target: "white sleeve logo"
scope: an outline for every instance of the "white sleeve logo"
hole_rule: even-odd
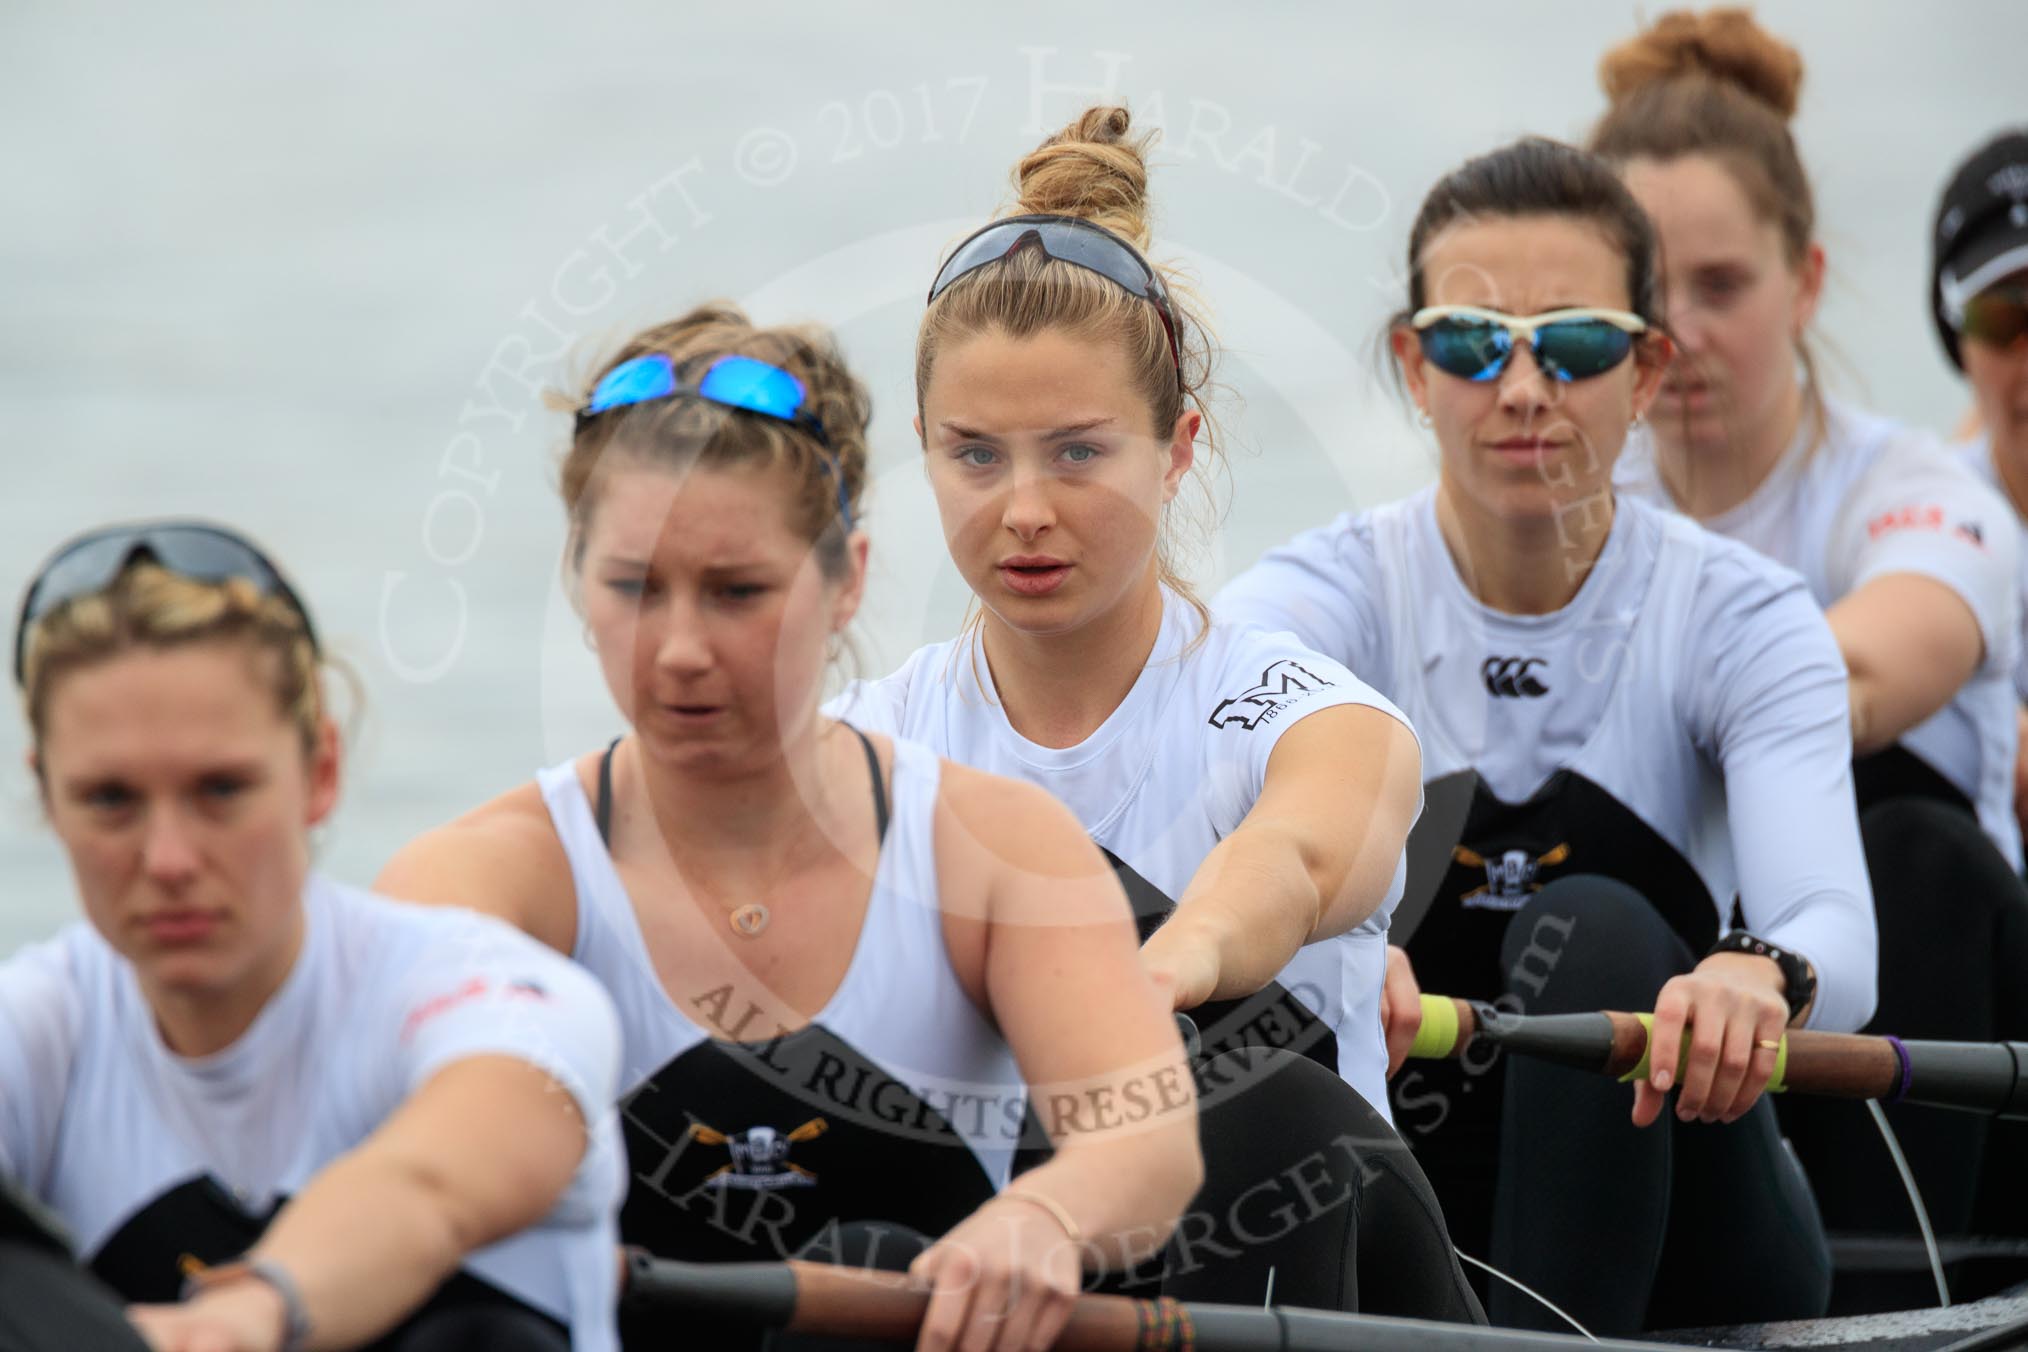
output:
[[[1333,686],[1334,682],[1319,676],[1292,659],[1282,659],[1273,663],[1263,672],[1259,683],[1235,696],[1221,701],[1209,717],[1210,726],[1222,729],[1235,726],[1249,730],[1271,720],[1303,694]]]

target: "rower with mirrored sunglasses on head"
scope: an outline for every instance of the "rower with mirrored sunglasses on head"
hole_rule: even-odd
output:
[[[32,736],[30,763],[49,824],[71,859],[86,920],[0,963],[0,1174],[25,1188],[69,1228],[94,1273],[130,1303],[130,1318],[156,1352],[361,1347],[417,1352],[476,1345],[521,1350],[613,1348],[620,1146],[612,1108],[620,1052],[614,1008],[595,981],[505,924],[477,916],[403,906],[312,873],[308,832],[332,813],[340,787],[340,741],[327,708],[323,654],[307,611],[274,564],[241,536],[204,522],[156,521],[96,530],[61,547],[26,590],[15,637],[14,666]]]
[[[1207,1182],[1191,1218],[1209,1222],[1208,1247],[1170,1254],[1161,1278],[1168,1293],[1258,1302],[1271,1282],[1278,1301],[1459,1319],[1479,1318],[1419,1172],[1384,1118],[1384,1054],[1377,1015],[1387,914],[1400,892],[1404,839],[1420,803],[1417,742],[1399,712],[1350,673],[1289,638],[1214,622],[1184,576],[1180,491],[1214,445],[1204,397],[1214,350],[1174,273],[1149,263],[1146,143],[1121,107],[1092,107],[1018,163],[1014,210],[956,244],[933,277],[916,349],[917,431],[952,561],[979,603],[974,621],[956,638],[921,648],[888,677],[856,683],[831,706],[839,716],[922,741],[957,761],[1039,783],[1061,798],[1117,867],[1142,921],[1144,962],[1174,1006],[1198,1016]],[[1329,1206],[1307,1206],[1274,1179],[1311,1158],[1327,1169]],[[1247,1204],[1269,1208],[1278,1185],[1299,1225],[1251,1226]]]
[[[819,329],[756,326],[730,305],[712,304],[635,335],[608,360],[579,401],[563,472],[569,584],[628,732],[410,844],[386,869],[381,885],[400,895],[482,908],[510,919],[589,968],[619,1002],[625,1035],[624,1126],[634,1179],[621,1224],[626,1241],[659,1256],[709,1262],[807,1257],[912,1267],[935,1291],[919,1347],[981,1346],[996,1334],[1041,1347],[1060,1329],[1086,1266],[1120,1265],[1164,1238],[1199,1180],[1193,1088],[1168,1008],[1138,962],[1122,889],[1066,812],[1036,788],[942,761],[933,749],[819,714],[819,691],[865,586],[868,538],[860,526],[871,404],[831,338]],[[628,1346],[661,1347],[680,1334],[723,1349],[751,1345],[758,1335],[704,1327],[686,1313],[640,1308],[622,1321]],[[1031,1092],[1055,1153],[1009,1186]]]
[[[2023,858],[2012,793],[2019,727],[2012,680],[2019,635],[2018,542],[2008,506],[1925,430],[1905,426],[1832,395],[1820,379],[1811,332],[1826,269],[1810,184],[1788,124],[1798,105],[1802,57],[1740,9],[1668,13],[1603,57],[1599,75],[1610,105],[1592,133],[1591,148],[1614,163],[1655,224],[1662,248],[1667,321],[1680,346],[1643,434],[1632,439],[1615,478],[1621,493],[1677,510],[1801,573],[1830,622],[1849,674],[1855,782],[1881,940],[1876,1030],[1906,1037],[1981,1040],[2028,1036],[2015,989],[2028,965],[2028,894],[2017,877]],[[1783,1102],[1782,1121],[1815,1182],[1833,1230],[1918,1237],[1907,1198],[1879,1184],[1881,1139],[1869,1115],[1850,1105]],[[1887,1110],[1939,1234],[1964,1233],[1979,1195],[1985,1120],[1898,1107]],[[1919,1267],[1900,1280],[1903,1302],[1928,1300],[1934,1280]],[[1877,1273],[1854,1280],[1854,1300],[1877,1300],[1891,1284]]]
[[[1804,1180],[1785,1156],[1762,1092],[1785,1026],[1856,1028],[1873,1006],[1874,929],[1852,798],[1843,668],[1825,621],[1795,575],[1680,518],[1614,495],[1610,474],[1631,427],[1651,404],[1672,352],[1661,318],[1652,228],[1608,165],[1566,145],[1528,139],[1463,164],[1426,196],[1409,234],[1407,303],[1387,331],[1402,382],[1437,444],[1438,484],[1400,502],[1347,514],[1272,551],[1218,594],[1220,616],[1288,631],[1371,680],[1416,720],[1432,799],[1470,804],[1434,848],[1444,859],[1391,952],[1389,1041],[1398,1061],[1415,1033],[1417,987],[1536,1013],[1653,1010],[1656,1073],[1632,1089],[1546,1064],[1500,1059],[1419,1065],[1395,1081],[1395,1119],[1427,1170],[1462,1246],[1542,1292],[1596,1333],[1820,1313],[1829,1264]],[[1554,1327],[1556,1317],[1502,1285],[1488,1303],[1495,1322]]]

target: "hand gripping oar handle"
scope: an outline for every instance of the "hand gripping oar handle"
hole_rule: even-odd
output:
[[[2028,1119],[2028,1044],[1907,1041],[1893,1037],[1791,1030],[1782,1037],[1768,1089],[1840,1097],[1904,1101]],[[1506,1012],[1487,1004],[1425,994],[1422,998],[1423,1021],[1409,1055],[1437,1059],[1462,1055],[1475,1039],[1507,1050],[1629,1080],[1647,1077],[1651,1015],[1612,1012],[1528,1016]]]
[[[1656,1352],[1652,1344],[1607,1341],[1593,1344],[1562,1335],[1321,1311],[1141,1300],[1105,1295],[1080,1295],[1068,1324],[1052,1345],[1056,1352],[1335,1352],[1355,1346],[1365,1352]],[[624,1305],[632,1312],[667,1314],[673,1335],[705,1316],[751,1328],[783,1328],[819,1336],[906,1343],[914,1340],[929,1297],[900,1274],[805,1262],[705,1264],[659,1260],[630,1249]]]

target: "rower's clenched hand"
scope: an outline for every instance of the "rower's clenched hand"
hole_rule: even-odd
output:
[[[1655,1005],[1648,1080],[1637,1081],[1632,1121],[1643,1127],[1657,1119],[1671,1087],[1677,1088],[1676,1114],[1683,1121],[1732,1122],[1750,1109],[1774,1074],[1777,1045],[1790,1019],[1780,969],[1768,959],[1749,954],[1721,953],[1708,956],[1693,972],[1676,977],[1663,986]],[[1683,1054],[1685,1028],[1690,1031],[1687,1059]]]
[[[133,1305],[127,1309],[128,1318],[154,1352],[274,1352],[281,1347],[286,1331],[287,1311],[278,1292],[261,1281],[241,1281],[206,1292],[181,1305]]]
[[[1380,1016],[1388,1060],[1387,1074],[1390,1078],[1399,1071],[1420,1029],[1422,1015],[1420,987],[1407,954],[1401,947],[1390,944],[1387,948],[1385,978],[1380,1004]]]
[[[1173,922],[1154,932],[1141,949],[1142,964],[1173,1010],[1189,1010],[1212,998],[1218,984],[1221,968],[1218,945],[1215,940],[1200,935],[1184,924]]]
[[[932,1295],[915,1344],[919,1352],[1037,1352],[1052,1346],[1067,1320],[1081,1288],[1082,1252],[1045,1209],[1009,1198],[986,1204],[915,1260],[909,1274],[931,1286]]]

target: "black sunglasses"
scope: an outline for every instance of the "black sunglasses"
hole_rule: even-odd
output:
[[[265,594],[280,597],[295,611],[314,650],[319,644],[308,611],[276,566],[249,541],[224,528],[196,521],[168,520],[110,526],[86,533],[61,546],[40,569],[24,595],[17,622],[14,647],[14,679],[18,687],[24,683],[27,635],[31,626],[66,603],[106,590],[138,559],[146,558],[171,572],[196,581],[214,583],[237,578],[252,582]]]
[[[926,303],[932,303],[957,280],[980,268],[1010,256],[1032,244],[1050,258],[1096,273],[1152,305],[1162,320],[1181,384],[1180,350],[1174,311],[1159,275],[1137,250],[1117,235],[1081,218],[1033,213],[994,221],[963,240],[944,263],[930,287]]]

